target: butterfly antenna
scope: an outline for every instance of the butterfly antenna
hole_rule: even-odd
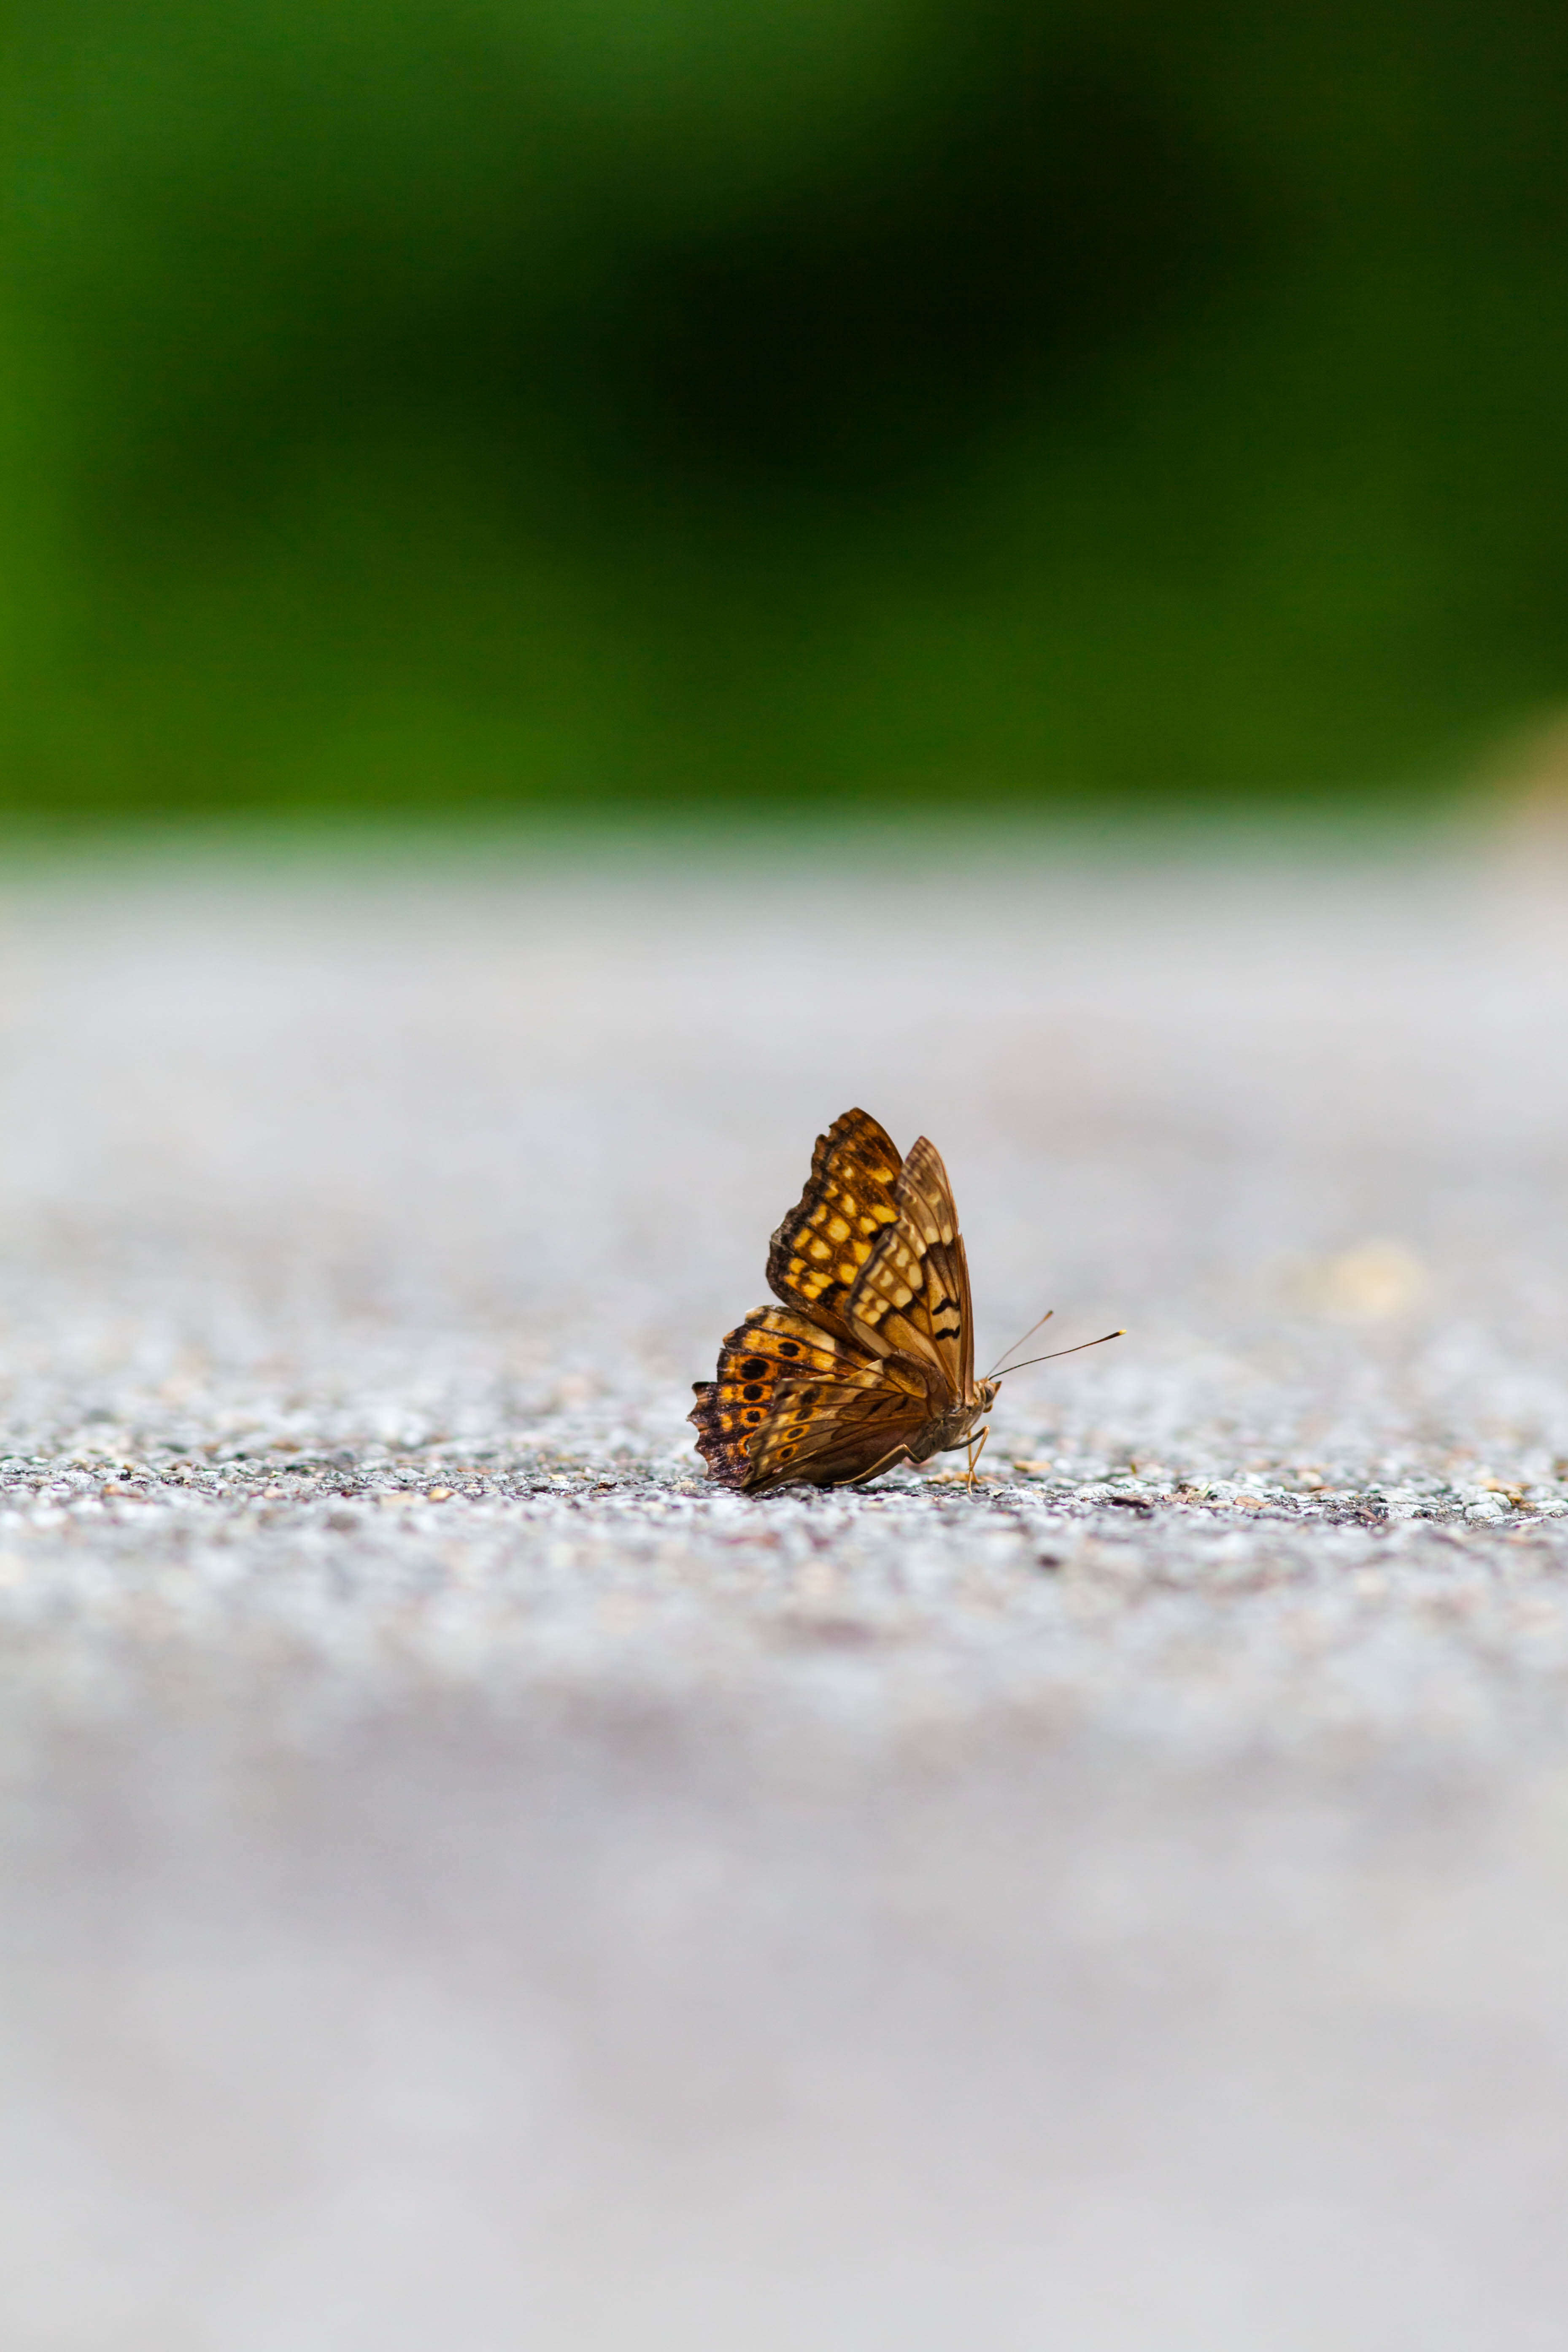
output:
[[[1091,1341],[1081,1343],[1067,1349],[1053,1351],[1037,1359],[1025,1360],[1025,1363],[1010,1366],[1001,1377],[1041,1362],[1094,1347],[1125,1335],[1124,1329],[1119,1329]]]
[[[1014,1350],[1016,1347],[1023,1344],[1052,1317],[1054,1310],[1047,1310],[1021,1337],[1019,1340],[1011,1344],[997,1360],[997,1365],[984,1377],[988,1379],[996,1377],[998,1368]]]

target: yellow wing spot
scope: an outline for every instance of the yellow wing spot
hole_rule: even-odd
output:
[[[892,1292],[892,1303],[897,1308],[901,1308],[909,1303],[912,1294],[910,1287],[900,1283]]]
[[[954,1238],[953,1229],[949,1225],[943,1224],[941,1228],[941,1239],[943,1244],[951,1244]]]
[[[814,1237],[807,1244],[807,1252],[811,1257],[820,1262],[827,1259],[831,1254],[827,1243]]]
[[[852,1284],[855,1279],[858,1269],[852,1262],[846,1260],[839,1265],[837,1270],[837,1279],[844,1284]]]
[[[828,1223],[826,1229],[828,1236],[834,1243],[841,1243],[848,1238],[850,1231],[848,1223],[841,1216],[836,1215]]]

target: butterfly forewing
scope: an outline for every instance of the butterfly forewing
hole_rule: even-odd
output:
[[[915,1144],[901,1169],[896,1189],[897,1221],[880,1239],[846,1304],[848,1318],[894,1349],[931,1365],[939,1372],[949,1404],[968,1397],[973,1373],[972,1312],[966,1259],[944,1165],[933,1147],[923,1137]]]
[[[766,1271],[768,1285],[784,1302],[839,1316],[882,1235],[896,1225],[900,1214],[896,1188],[903,1167],[900,1153],[879,1124],[861,1109],[853,1109],[841,1116],[816,1144],[810,1174],[800,1202],[781,1223],[772,1238]]]

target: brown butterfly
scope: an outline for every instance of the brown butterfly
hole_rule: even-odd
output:
[[[690,1415],[710,1476],[728,1486],[757,1495],[797,1480],[822,1486],[863,1483],[900,1462],[922,1463],[938,1452],[970,1446],[970,1478],[986,1433],[973,1428],[995,1401],[999,1379],[974,1380],[971,1294],[965,1254],[945,1168],[933,1145],[921,1137],[904,1160],[875,1118],[852,1108],[817,1140],[803,1197],[772,1237],[766,1279],[781,1305],[757,1307],[724,1340],[714,1381],[693,1383],[699,1402]]]

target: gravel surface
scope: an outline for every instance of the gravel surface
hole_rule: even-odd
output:
[[[14,869],[0,889],[0,1748],[7,1881],[0,2162],[0,2338],[21,2352],[511,2352],[511,2347],[1556,2347],[1568,2302],[1568,879],[1485,845],[1122,848],[997,838],[912,849],[869,835],[683,856],[674,847],[122,855]],[[969,1240],[983,1365],[1049,1303],[1058,1346],[1125,1321],[1127,1339],[1007,1383],[974,1494],[956,1468],[749,1502],[707,1484],[683,1417],[723,1331],[761,1298],[767,1234],[800,1190],[815,1134],[852,1102],[944,1152]]]

